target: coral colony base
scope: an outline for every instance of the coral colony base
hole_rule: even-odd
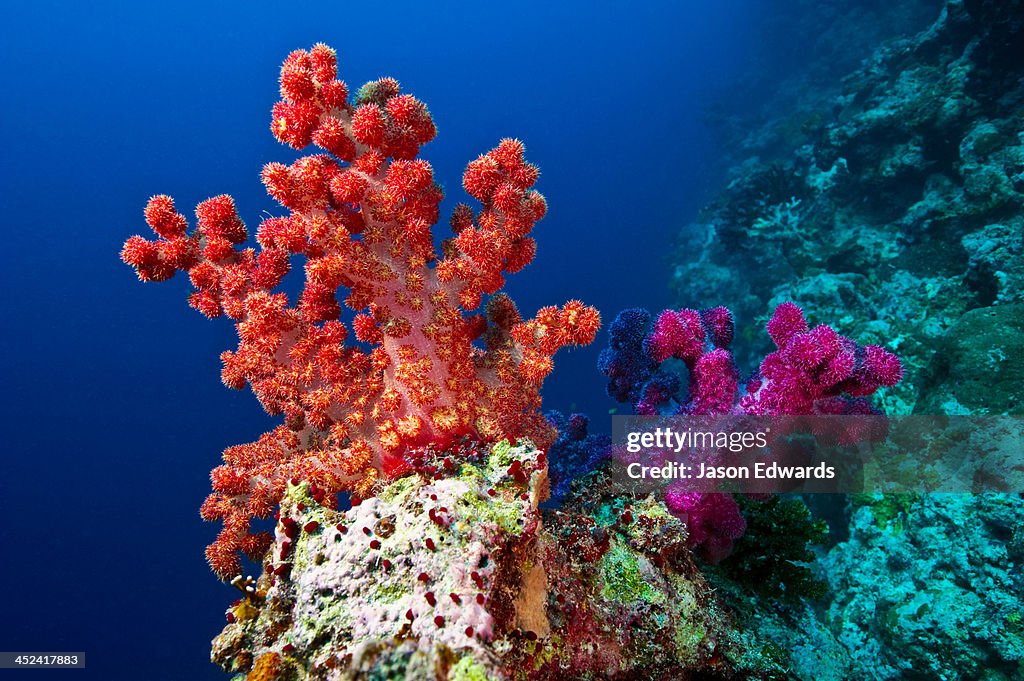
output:
[[[695,551],[713,562],[727,555],[748,526],[735,499],[721,494],[692,495],[670,488],[662,498],[628,498],[615,492],[601,464],[609,440],[589,434],[584,416],[540,415],[540,387],[559,348],[593,342],[600,323],[597,311],[575,300],[525,321],[502,289],[505,274],[525,268],[536,251],[530,230],[546,211],[545,199],[533,189],[539,170],[524,160],[522,143],[508,139],[467,166],[462,185],[480,208],[458,205],[450,218],[454,235],[435,250],[431,236],[442,194],[418,149],[436,135],[428,109],[389,78],[368,83],[350,100],[332,49],[320,44],[287,56],[270,129],[279,140],[301,150],[313,143],[325,152],[263,168],[263,184],[291,214],[264,220],[255,234],[260,250],[242,247],[249,234],[228,195],[200,202],[193,231],[168,196],[152,197],[144,214],[157,240],[132,236],[121,254],[144,281],[161,281],[186,271],[195,289],[189,303],[206,316],[233,318],[240,338],[237,351],[223,353],[222,379],[232,389],[249,385],[267,411],[284,422],[254,443],[227,448],[200,514],[224,527],[206,554],[213,571],[245,594],[227,612],[228,625],[214,642],[213,661],[244,679],[442,679],[767,678],[783,674],[782,663],[736,624],[696,566]],[[777,308],[767,328],[777,347],[744,385],[729,351],[733,321],[726,309],[664,311],[652,325],[646,311],[630,310],[617,317],[601,362],[612,396],[644,413],[725,414],[868,413],[867,395],[902,378],[899,359],[877,346],[860,346],[826,326],[810,328],[797,305]],[[305,258],[305,286],[295,306],[277,288],[296,256]],[[682,398],[679,379],[661,365],[674,357],[688,368],[689,388]],[[542,513],[539,506],[550,496],[549,461],[560,508]],[[242,579],[242,555],[262,565],[260,577]],[[341,286],[356,317],[346,326],[336,294]],[[274,516],[274,533],[253,531],[252,520]],[[341,492],[351,493],[351,509],[337,508]]]

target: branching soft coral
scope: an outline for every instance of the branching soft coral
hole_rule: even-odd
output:
[[[234,389],[249,384],[268,413],[284,416],[284,424],[253,443],[229,448],[212,476],[214,492],[202,506],[203,518],[224,520],[224,530],[206,554],[214,570],[223,578],[239,573],[238,552],[259,558],[269,543],[268,534],[250,534],[250,518],[270,515],[290,477],[307,480],[327,503],[342,489],[369,496],[380,482],[407,472],[406,449],[430,444],[443,446],[462,436],[488,441],[529,437],[542,449],[552,444],[555,432],[539,413],[539,386],[552,369],[552,355],[563,346],[592,342],[600,322],[597,311],[577,301],[540,310],[535,319],[524,321],[509,298],[499,293],[506,273],[518,272],[532,260],[536,247],[530,230],[546,213],[545,199],[533,188],[539,170],[524,160],[522,143],[509,139],[469,164],[462,179],[466,192],[481,204],[478,210],[461,203],[450,216],[454,235],[435,252],[432,235],[442,197],[429,163],[416,156],[437,132],[426,106],[389,78],[363,85],[351,104],[346,84],[336,79],[335,51],[322,44],[290,54],[280,70],[281,101],[273,108],[271,129],[277,139],[299,150],[313,144],[326,152],[302,157],[289,166],[270,162],[261,174],[268,191],[291,215],[265,219],[255,233],[260,249],[242,247],[249,235],[229,195],[210,198],[196,207],[197,227],[191,231],[169,196],[153,196],[144,214],[157,240],[134,236],[125,243],[121,256],[144,281],[163,281],[185,270],[195,288],[189,304],[210,318],[226,315],[237,322],[239,348],[223,354],[222,381]],[[305,259],[305,286],[295,306],[277,288],[297,255]],[[346,288],[345,305],[357,312],[350,332],[335,294]],[[463,315],[479,306],[489,296],[484,314]]]
[[[600,370],[609,378],[608,393],[619,402],[633,403],[638,415],[677,414],[702,415],[746,414],[757,415],[825,415],[874,413],[866,398],[883,386],[893,386],[903,378],[899,358],[879,346],[861,346],[826,325],[809,328],[802,310],[792,302],[777,306],[766,328],[778,348],[763,360],[758,371],[743,384],[729,348],[734,334],[734,323],[729,309],[663,311],[652,324],[649,312],[638,308],[622,311],[611,325],[610,346],[601,353]],[[687,370],[687,385],[684,391],[680,376],[664,363],[671,359],[681,360]]]
[[[778,348],[763,360],[758,371],[744,385],[729,348],[735,331],[731,313],[724,306],[701,311],[689,309],[664,311],[652,322],[649,312],[638,308],[621,311],[610,327],[610,346],[601,353],[600,369],[609,378],[608,393],[619,402],[632,403],[638,415],[755,415],[759,416],[836,415],[864,415],[877,413],[866,398],[882,387],[898,384],[903,374],[899,358],[879,346],[861,346],[826,325],[809,328],[802,310],[791,302],[777,307],[766,329]],[[666,489],[665,503],[672,512],[688,519],[689,541],[714,563],[728,555],[735,540],[742,536],[747,526],[734,499],[728,494],[707,494],[686,489],[685,483],[675,482]],[[668,363],[677,359],[686,366],[686,385]],[[856,429],[851,432],[864,436],[870,430]]]

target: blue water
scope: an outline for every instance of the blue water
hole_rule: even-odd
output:
[[[716,2],[611,3],[579,2],[496,4],[309,2],[294,10],[281,3],[236,3],[231,9],[199,3],[4,3],[0,37],[3,147],[0,347],[3,435],[0,481],[0,582],[3,589],[0,650],[85,650],[88,670],[60,673],[59,678],[179,680],[224,678],[206,659],[233,593],[210,574],[201,553],[217,529],[200,521],[197,510],[208,488],[207,476],[225,446],[253,440],[271,424],[249,393],[228,391],[220,385],[218,354],[236,343],[228,322],[210,322],[185,306],[186,281],[142,286],[116,256],[125,237],[145,229],[140,211],[152,193],[171,193],[184,213],[205,197],[230,192],[252,231],[265,211],[281,214],[258,181],[261,164],[295,157],[267,131],[279,63],[289,51],[324,41],[339,51],[341,77],[353,86],[390,74],[431,107],[440,135],[424,152],[448,192],[447,207],[462,199],[460,180],[464,164],[508,135],[525,139],[529,159],[540,166],[551,213],[538,227],[539,257],[507,287],[524,312],[577,297],[598,307],[608,321],[625,306],[668,306],[672,236],[716,188],[715,148],[701,114],[712,95],[745,67],[761,8],[752,0]],[[604,336],[593,347],[559,355],[545,394],[548,408],[586,410],[600,421],[611,405],[594,364]],[[57,678],[56,672],[0,672],[0,678]]]

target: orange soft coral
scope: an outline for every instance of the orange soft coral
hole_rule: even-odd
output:
[[[499,293],[506,273],[519,271],[532,260],[536,245],[529,232],[546,211],[546,201],[533,187],[539,170],[524,160],[522,143],[508,138],[467,166],[462,185],[482,207],[456,206],[450,221],[455,235],[435,251],[432,233],[442,195],[429,163],[416,156],[437,132],[425,105],[387,78],[364,85],[350,104],[346,85],[336,79],[336,53],[322,44],[290,54],[281,69],[281,101],[273,109],[271,129],[277,139],[298,149],[314,144],[327,153],[303,157],[289,165],[269,163],[261,173],[268,192],[292,214],[264,220],[255,234],[261,249],[240,248],[249,235],[229,195],[210,198],[197,206],[198,225],[192,233],[168,196],[153,196],[144,214],[157,239],[132,236],[121,253],[143,281],[163,281],[185,270],[195,288],[189,304],[210,318],[224,314],[237,322],[239,348],[222,354],[224,384],[237,389],[248,383],[268,413],[283,415],[285,424],[253,443],[229,448],[212,476],[214,490],[201,509],[204,518],[222,520],[225,528],[206,554],[214,570],[225,579],[240,572],[239,552],[255,557],[265,550],[269,537],[250,534],[250,518],[269,516],[291,477],[311,482],[327,502],[344,489],[365,497],[381,482],[409,470],[402,455],[411,447],[446,444],[463,435],[486,441],[527,437],[544,449],[553,441],[554,431],[539,414],[541,381],[552,371],[552,356],[560,347],[591,343],[600,323],[597,311],[577,301],[541,310],[535,319],[524,321],[509,298]],[[305,256],[305,288],[294,306],[283,293],[272,293],[287,273],[293,255]],[[346,305],[358,312],[351,326],[355,339],[373,349],[350,344],[336,293],[347,289]],[[465,315],[479,307],[489,295],[484,315]]]

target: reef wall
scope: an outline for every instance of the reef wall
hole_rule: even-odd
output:
[[[728,299],[739,319],[753,320],[786,299],[796,301],[818,317],[834,320],[863,342],[884,344],[902,357],[908,378],[884,399],[888,413],[1002,413],[1020,411],[1022,341],[1017,302],[1021,301],[1024,186],[1024,83],[1022,79],[1021,2],[949,1],[933,24],[915,36],[887,42],[842,81],[842,92],[814,117],[804,120],[799,145],[783,151],[768,141],[782,123],[762,126],[763,140],[752,135],[740,145],[750,153],[731,170],[728,185],[706,208],[697,222],[681,229],[673,284],[681,306]],[[755,338],[746,338],[747,360],[764,352]],[[983,401],[966,381],[980,381],[988,387]]]
[[[1019,415],[1024,407],[1024,106],[1024,2],[948,0],[932,23],[914,35],[885,42],[843,79],[840,93],[807,93],[797,105],[731,139],[729,180],[696,221],[680,231],[673,284],[680,307],[729,300],[743,329],[782,301],[794,300],[816,316],[833,320],[862,342],[879,344],[900,355],[907,377],[880,397],[888,414]],[[778,646],[793,679],[1012,679],[1024,676],[1020,563],[1024,518],[1020,495],[864,495],[808,501],[831,516],[832,539],[817,550],[811,572],[825,585],[823,599],[796,604],[758,597],[728,578],[718,581],[741,626]],[[735,342],[739,365],[750,367],[765,348],[755,335]],[[805,106],[818,100],[814,116]]]

